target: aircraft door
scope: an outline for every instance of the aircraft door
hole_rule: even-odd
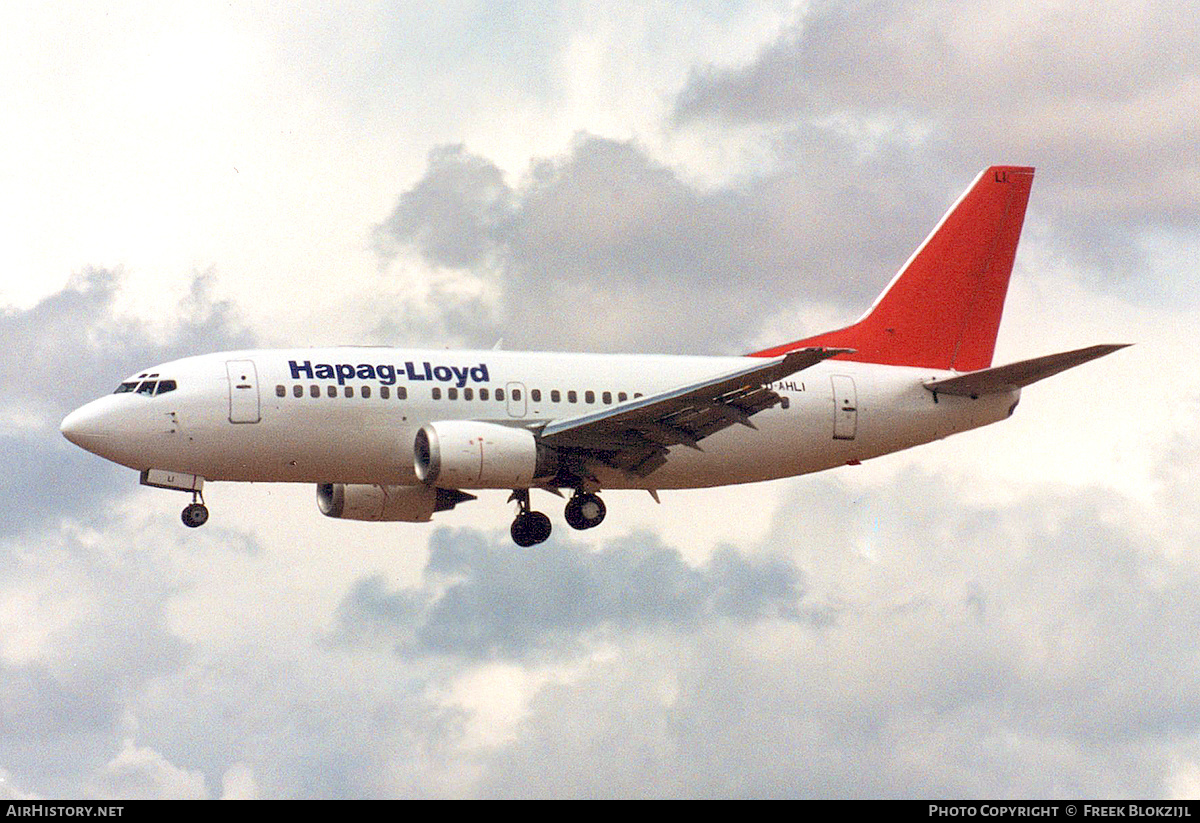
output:
[[[506,386],[507,409],[510,416],[514,417],[522,418],[526,415],[527,401],[524,384],[517,382],[508,382]]]
[[[857,403],[855,383],[850,376],[842,375],[831,375],[834,406],[833,439],[853,440],[856,434],[857,420]]]
[[[227,372],[229,387],[229,422],[234,423],[256,423],[260,421],[260,402],[256,368],[252,360],[227,360]]]

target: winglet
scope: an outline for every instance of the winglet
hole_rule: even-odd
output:
[[[924,383],[924,387],[935,394],[948,394],[975,397],[1017,389],[1124,348],[1131,344],[1104,344],[1030,359],[992,368],[982,369],[953,377],[931,380]]]

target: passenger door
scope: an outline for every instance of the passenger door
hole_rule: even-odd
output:
[[[256,367],[252,360],[227,360],[227,372],[229,387],[229,422],[234,423],[256,423],[260,421],[260,403]]]
[[[840,375],[831,376],[834,406],[834,416],[833,439],[852,440],[856,437],[857,413],[857,403],[855,382],[850,376]]]

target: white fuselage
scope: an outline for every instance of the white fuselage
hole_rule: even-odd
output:
[[[131,376],[125,384],[170,379],[176,388],[157,395],[132,390],[103,397],[74,412],[63,425],[77,443],[106,458],[138,470],[155,469],[192,474],[207,480],[414,485],[413,444],[416,431],[427,422],[472,419],[528,428],[598,410],[639,395],[647,396],[753,364],[756,358],[422,350],[364,347],[239,351],[183,358]],[[901,450],[1006,418],[1019,399],[1019,390],[980,397],[934,396],[921,382],[953,373],[927,369],[831,360],[817,364],[771,386],[787,402],[754,415],[755,429],[735,424],[703,440],[701,451],[679,446],[672,448],[667,463],[645,477],[601,469],[596,476],[603,488],[672,489],[752,482],[813,472]]]

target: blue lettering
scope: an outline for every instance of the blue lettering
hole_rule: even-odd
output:
[[[347,380],[377,380],[383,385],[394,385],[398,379],[406,378],[411,381],[431,381],[452,382],[458,387],[464,387],[469,381],[480,383],[490,382],[489,368],[485,362],[474,366],[460,366],[434,365],[429,361],[423,361],[419,366],[412,361],[406,361],[402,367],[389,364],[314,364],[308,360],[303,361],[289,360],[288,364],[292,380],[309,379],[336,379],[339,385],[344,385]]]

